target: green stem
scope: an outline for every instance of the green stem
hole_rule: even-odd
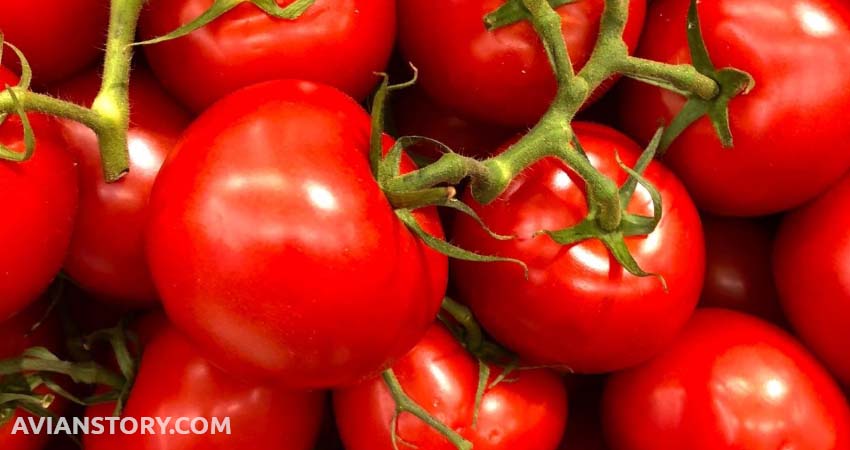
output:
[[[21,105],[24,110],[30,112],[32,111],[52,115],[76,121],[81,123],[93,129],[99,126],[100,123],[98,115],[89,109],[70,102],[59,100],[49,96],[14,87],[12,89]],[[0,111],[12,111],[14,108],[14,100],[8,90],[3,90],[0,94]]]
[[[134,40],[139,16],[145,0],[111,0],[110,20],[101,88],[91,108],[100,117],[101,125],[94,129],[99,138],[105,181],[110,182],[118,181],[129,169],[129,161],[127,135],[129,124],[129,81]]]
[[[396,404],[396,410],[397,414],[405,412],[413,415],[441,434],[453,445],[459,450],[472,450],[472,444],[455,431],[450,428],[435,418],[428,412],[406,394],[395,374],[391,368],[381,374]]]
[[[465,344],[468,351],[475,354],[483,347],[485,341],[483,332],[480,326],[475,319],[470,309],[448,297],[443,299],[442,308],[445,311],[465,329]]]
[[[630,77],[656,84],[661,84],[684,93],[690,93],[708,101],[718,95],[720,89],[718,83],[713,79],[699,72],[694,66],[687,64],[673,65],[629,56],[619,62],[616,68],[618,72]]]

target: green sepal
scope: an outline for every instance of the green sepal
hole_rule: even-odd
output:
[[[525,20],[530,20],[530,15],[520,0],[507,0],[504,4],[497,9],[487,14],[484,18],[484,26],[489,31],[510,25]],[[548,0],[548,2],[553,8],[557,8],[569,4],[575,3],[579,0]]]
[[[24,152],[18,152],[0,144],[0,159],[16,162],[23,162],[29,160],[32,156],[35,149],[36,142],[35,135],[28,117],[14,89],[28,90],[31,83],[32,77],[32,71],[30,66],[22,51],[15,46],[5,41],[0,34],[0,49],[7,46],[14,51],[20,62],[21,70],[21,74],[18,85],[14,87],[6,85],[5,87],[6,91],[11,97],[14,109],[14,113],[19,117],[21,124],[24,137]],[[0,126],[4,123],[8,116],[8,113],[0,114]],[[2,58],[2,54],[0,54],[0,61]]]
[[[385,157],[383,151],[383,138],[387,104],[390,92],[414,86],[418,79],[418,69],[411,65],[413,72],[413,78],[403,83],[393,85],[389,84],[389,76],[385,73],[378,73],[382,80],[372,97],[371,106],[371,123],[369,156],[370,166],[374,176],[380,185],[399,174],[402,151],[407,147],[416,143],[415,139],[425,139],[413,137],[403,137],[396,141]]]
[[[719,91],[715,97],[709,100],[702,99],[696,96],[690,95],[684,107],[672,121],[661,139],[660,148],[662,153],[667,150],[674,140],[686,129],[697,120],[704,116],[708,116],[722,146],[728,148],[733,146],[733,139],[729,122],[729,104],[732,98],[749,93],[755,87],[755,81],[748,73],[734,68],[726,68],[717,70],[711,60],[702,35],[697,6],[697,0],[691,0],[688,16],[687,33],[688,43],[693,66],[700,73],[713,79],[719,85]]]
[[[490,373],[490,366],[484,361],[478,358],[478,381],[474,400],[474,404],[472,422],[472,428],[476,430],[478,423],[478,419],[480,415],[480,410],[482,403],[484,394],[485,394],[488,388],[488,384]]]
[[[499,234],[493,231],[471,207],[462,201],[455,199],[450,199],[442,204],[436,205],[438,206],[450,208],[460,212],[466,215],[475,221],[491,238],[502,241],[512,240],[516,238],[516,236],[512,236]]]
[[[448,257],[460,260],[475,262],[504,262],[516,264],[522,268],[526,277],[528,276],[528,268],[525,263],[517,259],[485,255],[482,255],[456,246],[442,239],[436,237],[426,232],[416,220],[411,211],[406,209],[396,209],[395,213],[404,224],[427,245],[438,252]]]
[[[132,45],[151,45],[183,37],[207,25],[236,7],[244,3],[251,3],[262,10],[271,17],[284,20],[296,20],[310,7],[314,4],[315,0],[296,0],[285,7],[279,6],[275,0],[216,0],[210,8],[189,23],[183,25],[171,32],[159,37],[136,43]]]

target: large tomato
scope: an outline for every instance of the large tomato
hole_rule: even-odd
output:
[[[476,394],[479,378],[479,365],[442,325],[434,325],[414,349],[394,365],[393,369],[406,394],[439,420],[471,442],[476,450],[555,450],[566,426],[567,406],[565,387],[559,376],[545,369],[521,370],[509,375],[507,380],[488,389],[481,400],[477,424],[473,424]],[[346,450],[392,450],[391,426],[396,406],[382,378],[377,377],[362,384],[334,392],[334,405],[338,425]],[[446,438],[412,415],[404,414],[398,418],[397,431],[398,440],[420,450],[449,450],[454,448]],[[497,367],[492,367],[490,383],[501,373]]]
[[[294,392],[272,386],[264,386],[242,382],[227,375],[201,357],[196,348],[172,327],[167,327],[156,335],[146,347],[137,376],[122,417],[142,418],[147,417],[172,419],[164,434],[155,426],[156,436],[142,434],[84,435],[84,450],[112,450],[122,448],[137,450],[249,450],[261,448],[280,450],[310,450],[317,438],[325,397],[321,392]],[[177,418],[230,419],[230,434],[220,433],[182,435],[177,432]],[[112,405],[101,405],[88,408],[87,415],[91,417],[109,417],[112,412]]]
[[[7,319],[38,298],[59,271],[70,241],[77,204],[77,165],[67,151],[55,123],[45,116],[30,113],[29,118],[36,136],[36,145],[32,158],[21,163],[0,160],[0,192],[6,193],[2,204],[7,213],[0,223],[0,311],[0,322]],[[22,153],[25,148],[20,119],[11,114],[0,127],[0,144]],[[0,84],[16,85],[18,80],[6,69],[0,67]]]
[[[850,355],[846,345],[850,339],[850,234],[850,177],[845,177],[839,184],[808,206],[787,216],[782,223],[775,246],[773,265],[782,306],[794,329],[808,346],[819,356],[845,386],[850,387]]]
[[[406,57],[419,68],[421,85],[438,102],[465,115],[489,122],[513,126],[534,124],[552,102],[557,85],[544,49],[530,22],[520,22],[488,33],[484,26],[483,17],[504,4],[504,0],[407,0],[399,2],[399,36],[401,48]],[[559,8],[564,36],[574,66],[580,68],[587,62],[597,38],[604,0],[582,0]],[[644,20],[646,0],[631,0],[629,4],[629,19],[624,38],[631,49],[636,46]]]
[[[512,182],[504,195],[490,205],[480,206],[467,196],[484,221],[496,232],[518,237],[509,241],[495,241],[469,218],[458,216],[454,229],[454,239],[459,246],[485,254],[516,258],[527,263],[529,271],[527,280],[520,268],[513,264],[453,262],[452,273],[461,298],[470,305],[485,328],[499,341],[536,363],[564,366],[579,373],[599,373],[621,369],[644,361],[667,345],[689,318],[698,300],[704,272],[704,245],[699,216],[684,188],[672,173],[660,164],[652,163],[645,175],[660,191],[663,201],[663,217],[656,230],[648,236],[627,238],[627,246],[644,270],[662,275],[666,279],[668,291],[656,277],[638,277],[631,275],[614,260],[601,242],[592,239],[565,248],[545,235],[534,236],[539,230],[558,230],[577,224],[585,217],[587,209],[583,182],[559,160],[549,158],[537,163]],[[588,123],[575,123],[575,130],[591,160],[602,174],[622,184],[627,176],[617,165],[614,155],[618,153],[626,164],[634,165],[641,149],[626,137],[610,128]],[[629,212],[652,215],[649,193],[639,187],[629,206]]]
[[[8,42],[20,48],[32,67],[34,80],[40,84],[61,80],[93,63],[105,45],[109,4],[109,0],[50,0],[34,2],[28,1],[5,0],[0,2],[0,31]],[[19,63],[14,54],[5,54],[4,63],[19,69]]]
[[[40,302],[31,306],[10,320],[0,323],[0,360],[19,356],[27,349],[33,347],[45,347],[55,351],[61,342],[59,331],[59,326],[53,314],[44,322],[48,302]],[[11,433],[18,417],[30,418],[30,414],[19,409],[10,414],[7,421],[0,422],[0,447],[4,450],[38,450],[43,449],[50,437],[45,434],[26,434],[19,432]],[[60,415],[67,406],[67,402],[60,398],[56,398],[49,406],[50,410]],[[5,404],[0,406],[0,413],[6,418]],[[36,392],[47,394],[41,388]],[[34,324],[42,324],[33,330]],[[0,385],[4,377],[0,376]]]
[[[399,220],[371,174],[367,154],[371,118],[355,101],[333,88],[308,82],[286,80],[259,84],[233,94],[206,111],[187,131],[165,164],[153,189],[147,250],[152,274],[169,317],[216,362],[230,371],[247,377],[271,379],[296,387],[326,387],[356,382],[380,371],[411,348],[425,332],[439,309],[447,279],[447,258],[428,248]],[[435,211],[429,208],[415,213],[424,229],[434,235],[442,235]]]
[[[241,5],[205,27],[179,39],[145,47],[145,53],[155,73],[169,91],[193,109],[202,110],[216,100],[242,87],[263,81],[287,78],[298,78],[330,84],[358,99],[364,99],[379,80],[375,74],[384,70],[392,50],[395,33],[395,0],[317,0],[303,15],[293,21],[272,18],[255,6],[248,4]],[[140,35],[147,40],[166,34],[198,17],[213,4],[213,0],[150,0],[140,19]],[[290,4],[293,0],[276,0],[281,7]]]
[[[850,61],[850,7],[843,0],[716,0],[700,2],[698,7],[706,46],[717,68],[732,66],[750,73],[756,81],[754,91],[731,100],[729,114],[735,148],[723,149],[708,119],[702,118],[686,130],[668,150],[667,161],[683,181],[701,209],[724,215],[762,215],[794,207],[812,198],[837,180],[850,167],[850,153],[843,143],[850,141],[850,131],[844,119],[850,107],[850,73],[846,69]],[[656,0],[650,8],[645,32],[638,52],[639,56],[670,63],[688,63],[689,57],[686,35],[686,16],[689,2],[678,0]],[[684,104],[683,96],[630,81],[622,94],[621,121],[625,129],[634,136],[647,141],[662,120],[668,123]],[[801,161],[801,148],[806,158]]]
[[[165,158],[190,120],[189,116],[166,95],[153,77],[144,69],[138,68],[133,71],[130,88],[131,124],[129,131],[130,173],[116,183],[109,184],[104,181],[97,138],[89,128],[72,121],[62,121],[65,139],[81,164],[79,211],[65,268],[74,281],[100,299],[127,306],[145,306],[155,303],[157,296],[148,269],[144,251],[143,232],[147,217],[150,190]],[[55,93],[60,97],[84,105],[90,105],[100,88],[100,77],[98,71],[91,71],[58,86]]]
[[[706,246],[706,275],[700,302],[701,306],[726,308],[749,313],[777,323],[784,321],[771,268],[775,229],[774,220],[726,218],[703,216],[703,222]]]
[[[850,410],[842,393],[829,375],[803,347],[783,331],[758,319],[740,313],[719,309],[699,310],[674,345],[643,366],[612,376],[606,389],[603,404],[603,414],[608,441],[613,450],[740,450],[804,449],[809,450],[844,450],[850,448]]]

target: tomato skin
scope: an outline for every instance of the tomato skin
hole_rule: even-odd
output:
[[[476,450],[534,450],[556,449],[567,421],[567,404],[564,384],[555,373],[545,369],[523,370],[512,374],[516,381],[503,382],[486,391],[482,399],[477,428],[472,426],[478,377],[478,362],[454,338],[444,327],[435,324],[411,352],[394,364],[393,369],[406,393],[430,413],[471,442]],[[390,425],[395,409],[395,404],[382,378],[377,377],[357,386],[334,391],[334,405],[338,426],[347,450],[393,450]],[[398,438],[423,450],[448,450],[454,448],[446,439],[414,416],[406,414],[398,418]],[[491,367],[491,383],[499,373],[498,367]]]
[[[414,87],[393,95],[393,121],[400,136],[422,136],[437,140],[456,152],[470,157],[485,157],[513,134],[512,130],[464,118],[437,104],[419,87]],[[444,149],[431,143],[423,142],[408,148],[410,150],[431,158],[436,159],[444,153]]]
[[[11,0],[0,2],[0,30],[4,35],[4,39],[22,50],[33,71],[33,80],[40,84],[53,82],[66,78],[83,69],[95,61],[105,44],[109,6],[109,0],[49,0],[36,2]],[[3,60],[4,65],[8,65],[18,72],[20,66],[16,55],[9,51]]]
[[[377,373],[414,346],[438,313],[447,282],[447,259],[424,245],[399,221],[371,174],[367,157],[370,118],[356,102],[333,88],[308,82],[285,80],[256,85],[233,94],[205,112],[187,131],[165,164],[153,189],[147,247],[150,267],[168,316],[215,362],[237,376],[266,379],[301,388],[327,387],[353,383]],[[443,236],[435,210],[425,209],[415,213],[424,229],[435,236]]]
[[[299,78],[332,85],[360,100],[367,96],[379,80],[375,74],[384,70],[392,50],[395,33],[395,0],[317,0],[314,4],[296,21],[274,19],[253,5],[241,5],[207,26],[179,39],[145,47],[145,53],[156,75],[170,92],[192,109],[199,111],[231,92],[258,82],[288,78]],[[213,0],[150,0],[140,19],[140,35],[147,40],[166,34],[196,18],[213,4]],[[278,5],[288,5],[293,0],[278,0]]]
[[[850,130],[843,119],[850,106],[850,74],[845,69],[850,61],[850,9],[845,2],[833,0],[718,0],[699,3],[699,12],[706,45],[716,67],[733,67],[749,72],[757,84],[749,94],[732,99],[729,110],[734,149],[723,149],[708,119],[702,118],[685,131],[668,150],[666,161],[681,178],[701,209],[720,215],[755,216],[787,210],[813,198],[841,177],[850,165],[850,153],[840,143],[850,141]],[[677,0],[657,0],[651,7],[638,55],[663,62],[682,63],[689,61],[685,32],[688,3]],[[623,129],[643,142],[648,141],[661,121],[668,123],[684,104],[684,99],[677,94],[629,81],[624,87],[620,113]],[[800,169],[800,149],[806,149],[805,169]],[[768,11],[752,15],[751,11]]]
[[[65,268],[73,280],[100,300],[121,306],[136,307],[153,306],[157,301],[157,295],[148,269],[144,250],[143,233],[147,218],[149,195],[155,179],[166,156],[173,147],[190,119],[189,115],[166,95],[155,79],[142,67],[133,70],[130,88],[131,124],[128,135],[130,154],[130,172],[115,184],[104,182],[97,138],[91,130],[77,122],[62,120],[62,131],[70,149],[80,162],[80,196],[78,213]],[[93,101],[100,87],[100,75],[96,69],[83,74],[56,87],[56,96],[88,107]]]
[[[325,395],[320,392],[294,392],[272,386],[264,386],[241,382],[230,377],[202,358],[196,348],[170,325],[159,332],[148,345],[143,356],[138,375],[124,412],[123,417],[155,417],[176,419],[180,417],[230,418],[231,434],[178,435],[170,434],[154,436],[139,434],[110,436],[89,434],[83,437],[85,450],[113,450],[117,448],[140,450],[244,450],[260,448],[287,450],[311,450],[316,440],[322,416]],[[111,416],[112,405],[99,405],[88,408],[87,415],[91,417]]]
[[[582,221],[587,213],[583,183],[561,162],[550,158],[537,163],[515,180],[498,200],[482,208],[467,195],[466,199],[495,232],[519,237],[510,241],[497,241],[488,236],[473,220],[458,216],[453,235],[456,245],[484,254],[512,257],[525,262],[529,268],[528,281],[516,265],[505,263],[479,264],[452,260],[452,275],[461,299],[469,304],[484,327],[499,341],[534,363],[564,366],[578,373],[601,373],[622,369],[646,360],[670,342],[688,319],[696,305],[704,274],[704,246],[699,217],[686,191],[672,173],[657,162],[649,166],[645,176],[661,191],[664,218],[649,237],[627,238],[627,246],[644,270],[665,276],[669,291],[654,277],[640,278],[627,274],[598,240],[590,240],[565,248],[544,235],[532,237],[538,230],[561,230]],[[598,170],[622,185],[627,175],[616,164],[615,151],[632,167],[641,150],[624,135],[601,125],[576,122],[573,128]],[[646,191],[639,187],[629,208],[630,212],[651,215],[651,202]]]
[[[794,330],[814,353],[818,355],[832,372],[845,386],[850,387],[850,357],[847,352],[846,344],[850,338],[850,274],[846,262],[850,256],[850,236],[847,232],[850,219],[847,209],[850,204],[850,177],[845,177],[841,182],[815,201],[803,208],[786,216],[781,224],[775,245],[773,267],[782,306]]]
[[[58,272],[69,244],[77,203],[77,168],[73,158],[66,152],[55,123],[46,116],[30,114],[29,118],[36,137],[36,147],[32,157],[23,163],[0,161],[0,190],[8,194],[4,197],[4,210],[15,211],[0,222],[0,290],[0,321],[4,321],[37,299]],[[0,127],[0,143],[18,152],[24,152],[23,134],[19,117],[10,116]],[[17,83],[16,78],[4,68],[0,68],[0,81],[13,85]]]
[[[759,219],[721,218],[704,214],[702,218],[706,244],[706,275],[700,302],[700,306],[724,308],[745,312],[778,324],[784,323],[784,318],[778,299],[778,295],[771,268],[775,227],[771,220]]]
[[[557,86],[549,61],[536,33],[528,22],[517,23],[488,33],[483,24],[483,17],[503,4],[503,0],[407,0],[399,2],[399,41],[403,54],[419,69],[421,86],[438,102],[462,115],[488,122],[515,127],[534,124],[545,111],[553,99]],[[574,67],[582,67],[588,59],[596,41],[604,0],[584,0],[559,8],[566,42]],[[635,48],[642,28],[646,5],[645,0],[631,0],[625,40],[631,49]],[[604,88],[593,95],[600,95]]]
[[[606,388],[603,404],[603,413],[607,436],[613,450],[666,449],[721,450],[729,449],[772,450],[780,448],[814,450],[841,450],[850,448],[850,410],[842,393],[826,371],[802,346],[789,335],[766,322],[740,313],[719,309],[706,309],[697,312],[678,340],[661,355],[644,365],[612,376]]]

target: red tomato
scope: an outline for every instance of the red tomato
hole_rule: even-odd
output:
[[[752,93],[731,100],[729,114],[735,148],[723,149],[708,119],[702,118],[683,133],[668,150],[667,160],[702,209],[718,214],[750,216],[767,214],[795,207],[812,198],[836,181],[850,167],[850,154],[841,143],[850,141],[850,131],[844,119],[850,107],[850,73],[845,69],[850,62],[850,8],[842,0],[718,0],[699,3],[699,13],[706,46],[716,67],[734,67],[749,72],[757,82]],[[686,38],[686,17],[689,1],[659,0],[653,3],[638,56],[670,63],[690,62]],[[647,141],[655,131],[660,120],[669,122],[685,103],[683,97],[651,86],[630,82],[623,92],[621,120],[625,130]],[[801,149],[805,149],[805,163],[801,166]]]
[[[94,62],[105,45],[109,6],[109,0],[50,0],[34,2],[28,1],[5,0],[0,3],[0,30],[4,35],[5,40],[21,49],[32,67],[34,80],[40,84],[61,80],[73,74]],[[19,62],[14,54],[10,52],[5,55],[3,63],[18,70]]]
[[[256,85],[233,94],[205,112],[187,131],[165,164],[152,192],[147,247],[151,270],[169,318],[203,348],[212,361],[243,377],[273,379],[293,387],[326,387],[357,382],[382,370],[414,346],[434,319],[446,290],[447,259],[424,245],[398,219],[371,174],[367,154],[370,118],[357,103],[332,87],[299,81],[285,80]],[[415,213],[424,229],[434,235],[443,235],[434,209],[426,209]]]
[[[463,118],[437,104],[418,86],[395,94],[393,104],[392,117],[399,136],[424,136],[439,141],[458,153],[474,157],[484,157],[513,134],[511,130]],[[445,151],[438,146],[430,143],[423,142],[410,148],[424,156],[436,159]]]
[[[145,69],[135,69],[130,87],[131,125],[129,132],[130,173],[116,183],[108,184],[104,181],[97,138],[91,130],[77,122],[63,121],[63,132],[68,143],[81,163],[80,200],[78,216],[65,268],[76,283],[102,300],[124,306],[140,307],[155,304],[157,297],[147,266],[144,252],[143,231],[147,219],[149,194],[156,176],[165,158],[190,120],[189,116],[166,95],[153,77]],[[57,87],[56,94],[61,98],[89,106],[100,88],[100,77],[98,71],[90,71]]]
[[[850,211],[850,177],[845,177],[840,183],[814,202],[802,209],[787,216],[782,223],[775,245],[773,265],[782,306],[795,331],[809,347],[818,355],[845,386],[850,387],[850,356],[846,345],[850,340],[850,268],[847,264],[850,253]]]
[[[583,182],[559,160],[550,158],[537,163],[515,180],[496,202],[483,207],[466,197],[484,221],[497,233],[519,237],[510,241],[495,241],[469,218],[459,216],[453,230],[456,245],[484,254],[516,258],[529,264],[529,278],[525,280],[522,269],[513,264],[453,262],[452,273],[461,298],[469,304],[484,327],[499,341],[535,363],[565,366],[579,373],[601,373],[625,368],[646,360],[669,343],[688,319],[697,303],[704,273],[704,246],[699,217],[686,191],[673,174],[660,164],[652,163],[644,175],[661,191],[664,217],[650,236],[627,238],[627,245],[642,269],[665,276],[669,292],[656,277],[633,277],[615,261],[603,244],[596,240],[588,240],[572,246],[562,246],[545,235],[533,236],[538,230],[562,230],[583,220],[587,211]],[[632,141],[610,128],[588,123],[575,123],[574,128],[592,162],[601,173],[622,184],[628,176],[616,164],[615,153],[619,153],[625,163],[633,166],[641,151]],[[648,192],[639,187],[629,207],[630,212],[651,216],[652,208]]]
[[[247,4],[239,6],[210,24],[180,39],[145,47],[145,52],[154,71],[168,90],[193,109],[202,110],[218,99],[240,88],[262,81],[286,78],[300,78],[332,85],[359,99],[366,98],[378,80],[375,74],[384,70],[392,50],[395,32],[395,2],[391,0],[317,0],[304,14],[294,21],[274,19],[255,6]],[[150,0],[142,15],[140,25],[141,37],[148,39],[164,35],[193,20],[214,4],[212,0]],[[293,0],[277,0],[281,7],[290,4]]]
[[[406,393],[430,413],[471,442],[476,450],[552,450],[556,449],[565,427],[567,416],[566,392],[562,380],[553,372],[543,369],[516,371],[505,381],[486,391],[481,402],[477,426],[473,426],[476,390],[478,385],[479,363],[441,325],[434,325],[414,349],[394,365],[393,369]],[[346,450],[393,450],[390,425],[395,411],[395,404],[382,378],[378,377],[359,385],[334,392],[334,405],[338,424]],[[449,450],[454,448],[446,438],[412,415],[404,414],[398,418],[398,439],[419,450]],[[500,373],[498,367],[492,367],[490,382]]]
[[[0,312],[0,321],[6,320],[38,298],[59,271],[69,243],[77,204],[77,169],[73,158],[66,152],[55,123],[45,116],[30,114],[29,118],[36,136],[36,147],[32,157],[24,163],[0,161],[0,192],[6,193],[3,203],[4,210],[8,212],[0,223]],[[15,151],[24,152],[23,133],[18,116],[10,115],[0,127],[0,143]],[[0,66],[0,82],[14,86],[18,82],[11,73]]]
[[[700,304],[709,307],[719,307],[742,311],[778,323],[785,322],[778,300],[778,295],[771,270],[771,261],[775,228],[772,223],[764,220],[721,218],[710,216],[703,216],[703,223],[706,245],[706,274]]]
[[[32,327],[44,319],[47,303],[40,302],[31,306],[13,318],[0,324],[0,360],[19,356],[28,348],[39,346],[55,350],[61,344],[59,325],[53,315],[33,331]],[[45,434],[24,434],[20,432],[12,433],[15,422],[19,416],[27,418],[32,415],[23,411],[18,410],[10,417],[8,421],[0,425],[0,447],[4,450],[41,450],[50,438]],[[60,398],[53,401],[48,409],[60,415],[68,403]],[[40,388],[37,392],[48,393]],[[1,405],[0,412],[4,411]]]
[[[675,344],[659,356],[643,366],[612,376],[606,390],[603,403],[604,422],[609,443],[613,450],[666,449],[719,450],[729,449],[766,450],[784,449],[817,450],[842,450],[850,448],[850,410],[843,395],[829,375],[805,349],[786,333],[758,319],[728,310],[709,309],[698,311]]]
[[[146,417],[173,418],[164,435],[155,427],[157,436],[137,434],[111,436],[90,434],[83,437],[85,450],[114,450],[120,448],[139,450],[239,450],[265,448],[280,450],[310,450],[316,439],[322,416],[324,396],[321,392],[292,392],[275,387],[250,384],[233,379],[206,361],[188,341],[170,326],[159,333],[146,348],[137,377],[123,415],[136,418]],[[176,433],[175,422],[180,417],[213,419],[230,417],[230,433],[181,435]],[[109,417],[112,412],[112,405],[100,405],[87,409],[88,417]]]
[[[408,0],[399,2],[399,38],[402,51],[420,71],[421,86],[438,102],[467,116],[490,122],[513,126],[534,124],[552,102],[557,85],[548,59],[539,38],[529,22],[517,23],[488,33],[483,24],[483,17],[504,4],[504,0]],[[559,8],[564,35],[574,67],[580,68],[586,63],[596,42],[604,0],[584,0]],[[631,0],[625,39],[631,49],[636,46],[644,20],[646,0]]]

